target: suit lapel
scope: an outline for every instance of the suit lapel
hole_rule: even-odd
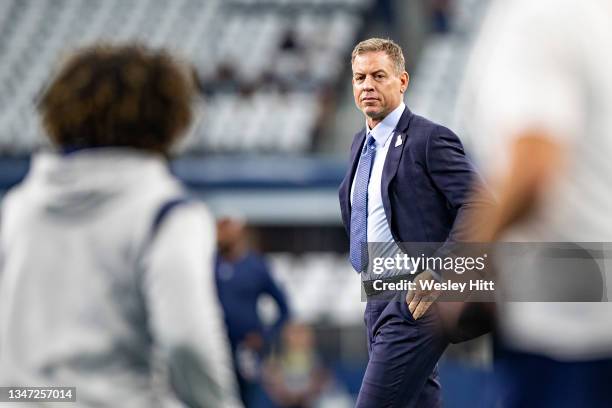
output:
[[[389,196],[389,187],[391,182],[397,173],[402,154],[407,142],[409,124],[413,116],[412,112],[406,107],[392,136],[383,169],[381,184],[381,193],[385,212],[389,227],[396,240],[399,239],[393,234],[392,223],[392,211]]]
[[[366,133],[366,129],[365,128],[355,136],[351,149],[350,162],[350,167],[341,185],[341,192],[340,192],[342,200],[341,205],[341,210],[345,225],[350,232],[350,196],[352,181],[355,174]]]

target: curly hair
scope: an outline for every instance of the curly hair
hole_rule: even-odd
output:
[[[193,71],[177,61],[164,51],[153,51],[138,45],[117,46],[101,44],[79,50],[65,62],[59,72],[42,95],[38,105],[44,127],[53,143],[58,146],[74,148],[113,146],[130,147],[166,153],[190,124],[192,117],[192,103],[195,90]]]

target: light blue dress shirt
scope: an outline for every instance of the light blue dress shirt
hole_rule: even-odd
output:
[[[376,151],[372,167],[370,179],[368,187],[368,205],[367,234],[368,242],[387,242],[394,241],[387,220],[383,205],[381,188],[383,168],[388,150],[391,143],[392,135],[396,127],[405,108],[403,101],[399,106],[386,116],[383,121],[377,124],[373,129],[369,130],[366,122],[366,127],[374,138],[376,142]],[[353,200],[355,178],[351,187],[351,205]]]
[[[398,252],[388,223],[383,204],[382,195],[382,177],[384,165],[388,151],[392,141],[394,132],[405,109],[406,105],[402,102],[379,123],[374,128],[370,130],[366,122],[366,128],[376,141],[375,145],[376,151],[372,166],[368,189],[368,198],[367,237],[368,243],[389,243],[389,246],[382,245],[377,245],[374,251],[370,250],[369,254],[377,256],[392,256]],[[351,187],[351,205],[353,200],[355,180],[354,177]],[[366,136],[364,143],[368,140]]]

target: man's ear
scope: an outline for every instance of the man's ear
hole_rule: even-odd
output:
[[[405,71],[400,75],[401,87],[401,93],[403,94],[407,90],[409,83],[409,74]]]

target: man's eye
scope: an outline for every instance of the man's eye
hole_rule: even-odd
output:
[[[382,74],[378,74],[377,76],[376,74],[376,79],[383,79],[384,77],[384,75]]]

